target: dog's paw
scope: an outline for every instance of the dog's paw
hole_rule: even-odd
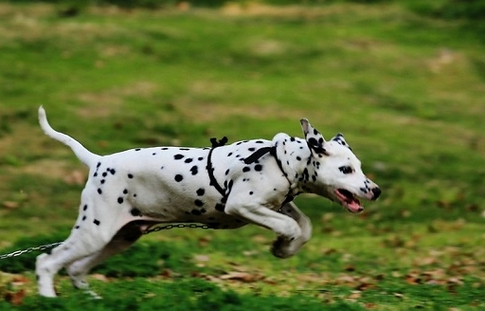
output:
[[[294,255],[295,251],[291,251],[291,241],[287,239],[280,236],[273,243],[271,249],[271,253],[276,257],[284,259],[284,258],[288,258]]]

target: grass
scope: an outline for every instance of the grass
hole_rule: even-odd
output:
[[[47,5],[17,5],[1,3],[0,8],[0,194],[0,253],[32,245],[58,241],[67,236],[73,223],[86,172],[68,148],[44,136],[37,125],[36,109],[44,104],[54,127],[75,137],[95,153],[105,154],[140,146],[168,145],[209,146],[209,138],[227,136],[232,141],[254,137],[270,138],[280,130],[301,137],[298,120],[305,116],[328,138],[342,131],[369,175],[384,191],[380,201],[367,203],[365,213],[352,216],[328,201],[311,196],[298,197],[297,203],[313,220],[314,236],[298,255],[285,261],[272,257],[268,251],[274,235],[253,225],[234,231],[213,231],[177,229],[147,236],[131,249],[92,272],[91,284],[106,299],[98,302],[72,290],[65,275],[57,279],[63,298],[53,301],[36,297],[33,269],[35,253],[0,262],[0,309],[54,309],[77,310],[79,305],[98,310],[158,308],[244,310],[249,308],[295,310],[407,310],[415,308],[430,310],[479,310],[484,308],[485,266],[483,247],[485,152],[483,99],[485,95],[485,50],[480,21],[444,20],[421,16],[397,2],[372,5],[340,3],[311,7],[301,6],[272,7],[259,4],[227,5],[219,9],[122,10],[109,7],[89,8],[73,18],[58,17],[55,7]]]

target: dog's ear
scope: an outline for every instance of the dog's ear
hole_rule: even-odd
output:
[[[352,150],[351,148],[346,141],[342,133],[338,133],[336,136],[331,139],[331,140],[336,142],[343,146],[344,146]]]
[[[324,146],[325,144],[325,140],[321,133],[312,126],[306,118],[300,120],[301,125],[305,138],[310,149],[312,153],[315,153],[320,156],[324,155],[328,155],[327,151],[326,151]]]

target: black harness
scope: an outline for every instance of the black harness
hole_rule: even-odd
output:
[[[210,181],[210,185],[214,187],[223,197],[223,202],[227,201],[227,189],[223,189],[219,184],[214,176],[214,168],[212,165],[212,153],[215,148],[220,147],[225,145],[228,141],[227,137],[224,136],[219,142],[216,138],[211,138],[210,140],[212,147],[209,152],[207,160],[207,164],[206,169],[207,169]],[[268,153],[275,158],[279,168],[286,178],[289,177],[283,169],[282,164],[278,157],[277,158],[276,146],[272,146],[270,147],[263,147],[257,150],[249,156],[243,160],[245,164],[251,164],[257,161],[262,157]],[[291,188],[290,188],[281,207],[290,202],[293,201],[294,197],[291,193]]]
[[[206,169],[207,169],[210,181],[210,185],[215,187],[218,192],[225,198],[226,196],[226,190],[223,189],[218,183],[214,176],[214,168],[213,168],[211,159],[212,157],[212,153],[215,148],[223,146],[227,143],[228,140],[226,136],[225,136],[220,140],[218,142],[216,138],[211,138],[210,141],[212,145],[212,147],[210,150],[208,155]]]

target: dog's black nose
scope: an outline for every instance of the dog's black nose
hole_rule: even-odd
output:
[[[377,187],[372,189],[373,196],[372,200],[376,200],[380,195],[382,191],[381,192],[380,188]]]

